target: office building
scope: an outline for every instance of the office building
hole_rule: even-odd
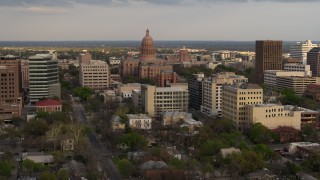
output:
[[[58,62],[56,59],[52,59],[53,55],[51,54],[37,54],[37,55],[29,57],[29,93],[30,103],[34,103],[44,98],[58,97],[60,100],[61,96],[61,92],[59,79],[59,75]]]
[[[234,72],[223,72],[225,73],[213,74],[211,77],[204,80],[202,86],[202,97],[201,112],[210,116],[217,116],[221,117],[221,113],[222,93],[222,89],[223,85],[227,85],[227,84],[231,85],[235,83],[243,83],[248,82],[248,79],[243,76],[238,76],[237,74],[236,76]]]
[[[21,70],[20,61],[17,57],[9,55],[5,56],[1,56],[0,59],[0,120],[4,120],[11,119],[14,117],[19,117],[21,114],[22,108],[21,85]]]
[[[223,87],[222,102],[222,117],[225,118],[229,119],[233,121],[233,125],[239,130],[244,130],[251,125],[246,120],[246,110],[245,106],[248,104],[262,104],[263,102],[263,90],[259,85],[255,84],[241,83],[236,83],[238,84],[231,85],[227,85]]]
[[[313,44],[311,40],[308,40],[303,43],[304,42],[298,42],[290,48],[290,57],[297,59],[303,64],[306,64],[307,60],[307,53],[312,49],[319,46],[317,44]]]
[[[274,129],[285,126],[287,127],[291,127],[296,129],[299,130],[301,129],[301,111],[296,111],[293,109],[289,109],[282,105],[272,104],[247,104],[245,110],[246,108],[246,113],[245,111],[247,124],[248,126],[249,124],[248,128],[252,125],[258,123],[260,123],[270,129]]]
[[[174,87],[157,87],[149,85],[142,85],[141,90],[141,107],[143,111],[147,112],[149,116],[156,117],[160,117],[161,114],[165,112],[176,112],[174,111],[187,112],[188,110],[188,90],[186,89]]]
[[[267,90],[273,90],[277,89],[277,78],[279,77],[288,76],[303,77],[307,77],[305,72],[293,71],[275,70],[267,70],[265,71],[264,80],[264,85],[265,85]]]
[[[305,72],[305,76],[307,76],[311,77],[312,75],[312,73],[310,65],[299,63],[288,63],[284,64],[284,69],[282,70],[286,71],[301,72]]]
[[[198,73],[200,74],[193,74],[193,75],[190,79],[189,77],[188,83],[189,101],[189,107],[194,109],[195,110],[200,110],[202,103],[202,83],[205,77],[203,73]]]
[[[295,93],[296,95],[301,96],[303,95],[305,91],[307,86],[310,84],[315,84],[320,83],[320,78],[318,77],[306,77],[288,76],[281,76],[276,78],[276,86],[277,90],[290,89],[292,89]]]
[[[108,64],[106,62],[99,60],[90,60],[90,62],[86,64],[80,64],[80,71],[79,75],[80,81],[79,81],[81,86],[84,87],[90,87],[88,88],[99,90],[108,88],[109,86],[110,75],[109,70]]]
[[[267,40],[265,41],[256,41],[256,51],[255,70],[255,74],[254,79],[257,84],[259,84],[263,83],[265,70],[281,70],[282,68],[282,52],[283,54],[282,47],[282,41],[275,41]]]
[[[314,48],[310,50],[307,54],[307,64],[310,65],[312,73],[312,76],[318,76],[316,77],[320,76],[320,47],[316,47],[318,48]]]

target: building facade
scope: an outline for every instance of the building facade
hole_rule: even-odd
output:
[[[309,76],[310,77],[312,76],[312,72],[310,66],[310,65],[299,63],[287,63],[285,64],[284,65],[284,69],[282,70],[286,71],[299,72],[305,72],[305,76]]]
[[[203,73],[198,73],[200,74],[193,74],[193,76],[189,79],[188,80],[188,84],[189,102],[189,107],[194,109],[196,110],[200,110],[202,103],[202,89],[203,83],[202,83],[205,77]]]
[[[212,116],[216,116],[221,117],[222,113],[221,114],[222,93],[222,89],[223,85],[227,85],[225,84],[231,85],[235,83],[244,83],[248,82],[248,79],[243,76],[239,76],[237,75],[233,72],[224,72],[222,73],[214,74],[209,78],[205,79],[202,83],[202,97],[201,112],[207,115]]]
[[[23,89],[28,89],[29,87],[29,65],[28,60],[21,60],[21,84]]]
[[[129,123],[129,126],[134,129],[150,130],[152,127],[152,118],[149,116],[145,114],[127,114],[128,119]]]
[[[145,61],[151,61],[156,59],[156,49],[154,45],[154,42],[151,36],[150,37],[149,29],[147,29],[146,32],[146,34],[142,41],[140,51],[140,60]]]
[[[155,79],[156,83],[156,86],[159,87],[167,87],[171,85],[169,84],[174,84],[178,82],[178,77],[177,73],[169,70],[170,71],[163,70],[160,72],[161,73],[157,75]]]
[[[53,112],[57,112],[62,111],[62,106],[61,102],[57,100],[48,99],[46,100],[39,101],[35,103],[36,111],[37,112],[49,112],[49,113]]]
[[[305,72],[293,71],[275,70],[267,70],[265,71],[264,80],[264,85],[266,86],[267,90],[272,90],[277,89],[277,81],[276,81],[278,77],[287,76],[305,77],[306,73]]]
[[[142,85],[141,90],[141,108],[146,112],[152,117],[160,117],[161,114],[168,111],[169,112],[179,111],[182,112],[187,112],[188,110],[188,90],[180,88],[172,87],[157,87],[149,85]]]
[[[283,54],[282,47],[282,41],[275,41],[268,40],[264,41],[256,41],[256,50],[255,71],[255,79],[256,83],[260,84],[263,83],[264,77],[264,71],[267,70],[281,70],[282,68],[282,52]]]
[[[320,83],[320,78],[318,77],[304,77],[286,76],[281,76],[276,78],[276,85],[277,90],[290,89],[292,89],[295,93],[296,95],[301,96],[303,95],[305,91],[307,86],[310,84],[315,84]]]
[[[304,93],[304,96],[308,97],[314,99],[312,100],[320,101],[320,84],[309,84],[309,86],[308,84]]]
[[[316,77],[320,76],[320,47],[316,47],[318,48],[314,48],[310,50],[307,54],[307,64],[310,65],[312,73],[312,76],[318,76]]]
[[[258,123],[260,123],[270,129],[274,129],[285,126],[287,127],[291,127],[296,129],[299,130],[301,129],[301,113],[300,111],[296,111],[292,109],[289,109],[282,105],[272,104],[247,104],[246,107],[246,119],[247,123],[249,126]]]
[[[223,90],[222,99],[222,117],[233,120],[233,125],[239,130],[245,130],[249,125],[248,121],[246,119],[246,107],[244,107],[248,104],[262,104],[263,102],[263,89],[259,86],[256,84],[241,83],[237,84],[224,86]]]
[[[7,56],[1,56],[0,59],[0,114],[0,120],[4,120],[13,118],[14,117],[19,117],[21,114],[22,108],[21,85],[21,70],[20,61],[17,57],[9,55]]]
[[[179,51],[179,62],[188,62],[189,60],[189,54],[187,48],[186,50],[184,46],[182,50],[181,48]]]
[[[298,42],[290,48],[290,57],[297,59],[303,64],[306,64],[307,60],[307,53],[312,49],[319,46],[317,44],[313,44],[311,40],[308,40],[303,43],[304,42]]]
[[[110,76],[108,64],[106,62],[99,60],[90,60],[90,63],[88,64],[81,64],[80,67],[80,74],[79,72],[80,83],[82,87],[88,87],[92,89],[96,89],[99,90],[109,88],[110,83],[109,85]]]
[[[56,97],[61,98],[61,92],[60,88],[59,75],[58,62],[56,59],[52,59],[53,56],[50,54],[37,54],[37,55],[29,57],[29,93],[30,103],[34,103],[44,98]]]

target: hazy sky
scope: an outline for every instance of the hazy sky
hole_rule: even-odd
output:
[[[145,33],[147,26],[154,40],[245,40],[268,39],[291,40],[320,40],[320,27],[319,18],[320,0],[0,0],[0,41],[57,40],[141,40]]]

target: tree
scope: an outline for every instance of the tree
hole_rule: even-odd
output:
[[[124,144],[128,146],[131,150],[143,149],[146,148],[147,144],[147,140],[141,135],[135,132],[131,132],[126,134],[125,134],[120,137],[119,142]]]
[[[80,138],[84,135],[85,131],[84,125],[83,127],[80,123],[75,123],[77,124],[70,124],[69,127],[70,130],[73,135],[75,142],[76,145],[78,145],[80,141]]]
[[[9,161],[0,161],[0,178],[1,180],[1,176],[7,177],[7,178],[11,176],[11,173],[13,166]]]
[[[265,143],[269,142],[274,139],[275,135],[272,131],[260,123],[255,123],[251,128],[249,132],[249,138],[251,142],[256,143]]]
[[[212,139],[214,136],[214,134],[212,130],[209,126],[204,126],[199,130],[199,134],[197,136],[197,141],[196,141],[198,145],[199,145],[205,142],[209,139]]]
[[[54,145],[53,149],[55,152],[56,148],[56,142],[58,138],[62,131],[62,125],[60,124],[55,124],[57,125],[53,125],[49,131],[47,135],[48,135],[48,138],[52,140]]]
[[[26,135],[35,136],[41,136],[45,135],[46,131],[50,129],[49,128],[47,124],[42,120],[33,119],[29,121],[28,121],[26,125],[23,130],[23,131]]]
[[[264,144],[260,144],[256,145],[253,149],[258,155],[260,155],[263,159],[271,162],[273,159],[277,159],[280,157],[276,155],[278,154],[276,153],[268,146]]]
[[[209,156],[211,157],[216,154],[220,152],[221,148],[223,148],[225,146],[221,141],[215,140],[207,140],[207,141],[200,145],[200,150],[199,148],[200,153],[200,157],[204,157]]]
[[[125,159],[120,159],[122,160],[117,161],[117,168],[118,168],[120,173],[124,176],[130,176],[133,171],[133,166],[131,162],[129,160]]]
[[[69,178],[68,171],[64,169],[60,169],[57,174],[57,175],[59,179],[60,180],[68,180]]]
[[[186,163],[183,161],[179,159],[175,158],[173,158],[170,163],[170,165],[177,169],[185,169],[186,167]]]
[[[39,180],[58,180],[57,176],[54,174],[47,171],[44,172],[40,175]]]
[[[43,165],[39,163],[35,163],[34,161],[27,159],[26,159],[22,161],[21,164],[22,170],[24,170],[28,172],[29,176],[33,176],[32,175],[36,170],[36,172],[38,171],[42,171],[46,169],[47,168]]]
[[[316,142],[318,141],[318,135],[317,131],[314,126],[311,125],[311,124],[307,124],[303,126],[302,129],[302,134],[305,141],[309,141]]]
[[[79,97],[82,101],[86,101],[88,97],[92,95],[92,90],[88,87],[79,87],[75,89],[74,88],[74,92],[73,90],[75,96]]]
[[[309,168],[310,169],[315,172],[320,172],[320,152],[318,151],[319,152],[315,152],[308,155],[305,159],[303,163],[304,166]]]

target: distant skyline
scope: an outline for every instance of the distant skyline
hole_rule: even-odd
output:
[[[113,41],[120,40],[141,40],[147,28],[151,29],[150,33],[154,40],[190,40],[217,41],[221,40],[232,41],[251,41],[263,39],[292,41],[303,41],[308,39],[315,41],[320,41],[320,25],[318,21],[320,0],[73,0],[0,0],[0,20],[1,24],[0,41],[67,41],[98,40],[102,41],[109,40]]]

